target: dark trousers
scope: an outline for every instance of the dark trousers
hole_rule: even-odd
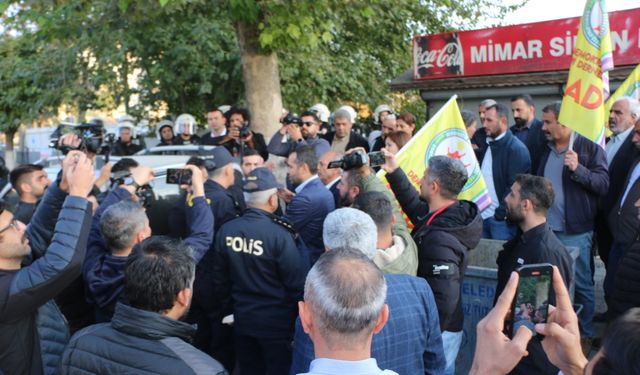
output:
[[[237,363],[239,368],[238,375],[275,375],[288,374],[291,365],[292,355],[291,339],[272,339],[258,338],[235,333],[235,342]]]

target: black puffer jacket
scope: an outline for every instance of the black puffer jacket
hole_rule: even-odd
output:
[[[189,324],[175,320],[153,312],[138,309],[118,303],[111,323],[98,324],[85,328],[73,336],[63,356],[59,374],[157,374],[180,375],[197,374],[220,375],[227,373],[217,361],[196,349],[188,343],[195,332],[195,328]]]
[[[620,261],[614,280],[614,288],[611,299],[611,310],[615,318],[623,314],[628,310],[635,307],[640,307],[640,273],[637,271],[640,270],[640,241],[636,241],[626,252]]]
[[[418,269],[417,276],[425,278],[433,290],[440,319],[440,326],[442,331],[457,332],[463,330],[463,318],[461,294],[463,279],[468,263],[467,252],[478,245],[482,232],[482,222],[478,208],[472,201],[457,201],[442,211],[430,213],[428,204],[420,199],[417,191],[411,184],[402,170],[398,169],[392,173],[387,174],[387,179],[404,211],[414,224],[415,228],[413,236],[418,248]]]

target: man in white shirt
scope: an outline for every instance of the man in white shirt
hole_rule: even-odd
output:
[[[304,302],[298,302],[299,313],[304,331],[309,335],[314,344],[315,359],[311,364],[308,375],[319,374],[372,374],[391,375],[396,373],[389,370],[382,370],[378,367],[376,359],[371,358],[371,344],[373,335],[381,331],[389,317],[389,310],[385,302],[387,287],[383,274],[370,259],[358,250],[339,248],[325,253],[312,268],[307,277],[305,287]]]

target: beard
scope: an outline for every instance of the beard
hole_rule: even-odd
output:
[[[515,126],[518,128],[522,128],[526,126],[527,122],[527,120],[522,118],[516,117],[514,118],[515,124]]]
[[[338,203],[339,207],[339,208],[350,207],[353,203],[353,199],[350,198],[348,194],[345,194],[345,196],[340,196]]]
[[[506,220],[514,224],[518,224],[524,221],[524,216],[521,211],[522,210],[516,209],[512,209],[507,206],[506,215]]]

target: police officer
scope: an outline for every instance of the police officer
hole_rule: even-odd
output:
[[[242,216],[223,225],[217,234],[214,249],[216,256],[213,275],[216,292],[222,301],[233,301],[231,307],[234,318],[235,343],[240,375],[251,374],[287,374],[291,363],[291,350],[290,345],[294,331],[294,324],[297,313],[297,301],[302,299],[307,267],[307,263],[296,246],[293,229],[290,224],[274,214],[278,206],[277,190],[280,186],[267,168],[257,168],[250,173],[243,186],[247,208]]]

